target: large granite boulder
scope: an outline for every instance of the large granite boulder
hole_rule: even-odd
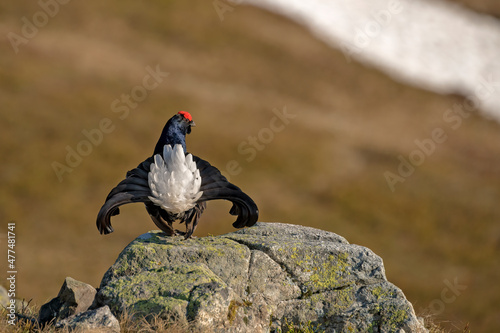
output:
[[[98,305],[108,305],[116,315],[126,310],[133,313],[148,315],[158,314],[190,325],[194,331],[217,332],[259,332],[288,331],[292,328],[331,332],[426,332],[401,290],[386,280],[382,259],[365,247],[349,244],[344,238],[333,233],[307,227],[277,223],[258,223],[256,226],[220,236],[185,240],[181,237],[168,237],[157,231],[150,232],[140,236],[123,250],[114,264],[104,275],[96,300]]]

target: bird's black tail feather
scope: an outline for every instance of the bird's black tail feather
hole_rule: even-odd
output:
[[[127,173],[127,177],[118,184],[108,195],[104,204],[99,211],[96,222],[97,228],[101,234],[108,234],[114,231],[110,221],[111,217],[119,214],[119,206],[130,203],[137,202],[150,202],[149,197],[151,193],[148,183],[148,174],[152,158],[150,158],[143,162],[136,168],[128,172]]]
[[[214,167],[208,162],[198,157],[193,156],[201,175],[202,181],[200,190],[204,192],[199,200],[199,202],[221,199],[232,201],[233,205],[230,211],[230,215],[239,215],[233,225],[236,228],[240,228],[253,226],[257,222],[259,214],[258,208],[254,201],[238,187],[227,180],[216,167]]]

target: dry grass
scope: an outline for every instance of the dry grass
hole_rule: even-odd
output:
[[[126,312],[121,315],[120,320],[121,333],[133,333],[137,332],[146,333],[153,333],[157,332],[164,333],[181,333],[193,331],[192,330],[189,325],[190,324],[177,322],[170,319],[166,319],[162,316],[158,315],[155,315],[147,319],[143,317],[134,316]]]
[[[129,313],[125,312],[119,318],[121,333],[183,333],[192,331],[189,325],[176,322],[158,315],[152,316],[147,319],[142,316],[135,316]],[[93,330],[69,330],[68,328],[56,329],[52,326],[48,325],[41,327],[28,318],[37,318],[38,307],[28,307],[20,311],[21,317],[26,320],[18,320],[15,325],[9,325],[4,319],[0,323],[0,332],[4,333],[25,333],[29,332],[36,333],[82,333],[86,332],[99,333],[106,333],[110,330],[99,329]],[[1,309],[0,314],[3,319],[6,315],[5,309]],[[205,333],[212,333],[208,331]]]
[[[429,333],[454,333],[452,332],[461,333],[471,333],[471,331],[469,323],[464,324],[460,326],[459,326],[455,324],[452,325],[453,328],[443,328],[441,325],[445,324],[437,322],[435,317],[431,316],[424,316],[424,325],[426,329],[428,329]],[[446,323],[449,324],[451,323]]]
[[[136,316],[125,311],[119,318],[121,333],[184,333],[197,331],[188,324],[184,324],[168,319],[164,316],[157,315],[147,318],[140,316]],[[18,320],[14,326],[8,325],[6,321],[0,321],[0,333],[6,333],[70,333],[67,328],[57,330],[52,326],[39,327],[26,320]],[[430,315],[424,318],[425,327],[429,330],[429,333],[451,333],[451,330],[440,327]],[[21,311],[22,315],[27,318],[35,318],[39,309],[31,306],[25,308]],[[306,328],[299,330],[295,329],[293,325],[289,325],[288,331],[282,333],[297,333],[301,332],[305,333],[309,332],[312,333],[316,331],[310,323]],[[75,330],[71,333],[81,333],[87,332],[98,333],[105,333],[110,331],[102,330],[87,330],[83,331]],[[472,333],[466,324],[463,330],[455,330],[455,332],[468,333]],[[6,317],[6,313],[3,308],[0,312],[1,317]],[[213,333],[209,331],[204,330],[205,333]]]
[[[262,221],[277,221],[306,225],[336,232],[354,243],[369,247],[383,258],[389,280],[401,288],[418,312],[441,297],[446,281],[457,280],[468,287],[436,319],[449,321],[442,325],[451,329],[456,322],[469,321],[474,332],[495,332],[500,323],[495,309],[500,308],[500,295],[490,292],[500,278],[500,265],[497,258],[500,242],[498,199],[500,195],[500,125],[473,114],[454,132],[442,118],[446,110],[464,99],[459,96],[440,96],[396,83],[378,72],[355,63],[347,64],[343,55],[313,39],[307,31],[283,18],[251,8],[238,5],[221,23],[210,2],[150,1],[146,6],[130,0],[101,2],[92,1],[70,2],[15,55],[8,42],[0,45],[0,99],[2,103],[0,141],[0,184],[0,233],[5,233],[7,221],[16,220],[17,294],[41,304],[56,295],[66,275],[96,286],[119,253],[135,236],[155,228],[141,205],[125,207],[113,221],[116,232],[103,238],[95,228],[95,217],[109,190],[132,168],[149,155],[165,121],[178,110],[190,110],[198,126],[188,138],[189,150],[224,170],[229,160],[237,160],[243,171],[230,179],[250,194],[259,205]],[[392,194],[382,174],[398,169],[398,155],[408,156],[415,148],[414,140],[427,138],[435,127],[445,128],[449,138]],[[60,184],[50,164],[56,161],[65,163],[66,146],[74,148],[85,138],[81,131],[94,129],[104,117],[112,120],[115,127]],[[158,66],[171,75],[122,120],[111,109],[111,103],[143,81],[146,66]],[[238,146],[270,125],[274,109],[285,107],[298,117],[283,129],[249,162],[248,155],[238,153]],[[36,2],[4,2],[0,4],[0,33],[20,32],[22,16],[30,17],[40,9]],[[197,236],[232,232],[229,204],[210,204],[197,231]],[[481,1],[495,10],[497,2]],[[0,257],[6,257],[3,237]]]

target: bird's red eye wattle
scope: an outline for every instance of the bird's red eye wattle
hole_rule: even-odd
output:
[[[177,113],[181,115],[189,121],[192,121],[192,117],[189,112],[184,111],[181,111]]]

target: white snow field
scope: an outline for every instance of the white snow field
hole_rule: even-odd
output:
[[[450,93],[457,93],[468,97],[470,104],[480,108],[484,115],[492,117],[500,121],[500,21],[493,17],[477,13],[455,4],[437,0],[266,0],[238,0],[237,3],[257,6],[288,17],[309,28],[313,34],[333,47],[342,50],[348,63],[354,59],[378,68],[399,81],[443,94]]]

